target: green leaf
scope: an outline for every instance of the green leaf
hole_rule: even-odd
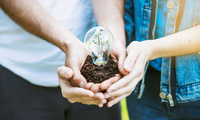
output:
[[[97,44],[95,39],[93,39],[93,41],[96,45]]]
[[[97,37],[99,35],[97,34],[93,35]]]
[[[108,41],[106,41],[107,47],[108,45],[108,50],[110,50],[110,45]]]
[[[91,41],[88,47],[88,49],[89,49],[91,45],[93,42],[94,41]]]
[[[102,29],[100,29],[100,32],[104,30]]]

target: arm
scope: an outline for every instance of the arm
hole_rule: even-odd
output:
[[[111,55],[114,60],[118,61],[118,67],[121,74],[126,75],[127,73],[123,68],[123,64],[126,57],[126,48],[125,50],[126,43],[125,39],[124,20],[124,0],[92,0],[92,3],[94,12],[98,25],[106,28],[110,30],[114,37],[114,44],[111,51]],[[113,79],[113,81],[106,81],[101,84],[101,89],[105,90],[106,89],[112,84],[117,81],[117,79]]]
[[[0,2],[0,6],[9,17],[16,22],[25,29],[31,33],[47,41],[52,43],[60,48],[65,52],[67,52],[66,49],[67,45],[70,44],[71,40],[72,39],[76,39],[74,40],[79,41],[77,38],[66,29],[48,13],[36,0],[11,0],[1,0]]]
[[[126,43],[125,38],[124,21],[124,4],[125,6],[124,0],[116,0],[100,0],[102,1],[96,0],[92,0],[92,3],[94,12],[98,25],[106,28],[110,30],[114,37],[115,41],[118,41],[122,43],[125,48]]]
[[[79,66],[85,60],[88,53],[87,52],[83,45],[76,36],[75,36],[71,33],[63,26],[50,15],[37,1],[38,0],[14,0],[16,1],[10,0],[1,0],[0,2],[0,6],[4,11],[12,19],[20,25],[25,29],[31,33],[55,45],[59,47],[66,55],[66,66],[68,66],[73,69],[73,70],[76,74],[75,75],[75,79],[81,79],[86,83],[85,79],[80,75]],[[80,53],[78,53],[77,48],[82,49]],[[80,56],[78,60],[76,56]]]
[[[136,53],[132,51],[139,51],[136,49],[139,49],[138,46],[142,48],[144,50],[142,51],[141,51],[137,54],[145,53],[147,59],[145,61],[155,59],[160,57],[164,57],[177,56],[191,54],[200,52],[200,46],[199,48],[200,42],[200,37],[199,33],[200,29],[200,25],[177,33],[167,36],[154,40],[149,40],[142,42],[138,43],[136,42],[132,42],[132,44],[128,47],[130,56],[128,57],[133,58],[134,55],[132,55]],[[127,69],[127,71],[131,71],[133,68],[133,64],[131,65],[132,61],[128,58],[125,63],[125,69]],[[136,59],[136,54],[134,59]],[[128,67],[129,65],[129,69]]]
[[[124,69],[125,69],[131,73],[124,77],[116,83],[109,87],[107,91],[106,98],[113,98],[108,105],[109,106],[113,106],[111,105],[115,104],[124,98],[131,94],[138,82],[142,79],[145,65],[148,60],[150,60],[161,57],[177,56],[190,54],[194,53],[198,53],[200,50],[200,46],[199,48],[200,42],[200,37],[199,33],[200,29],[200,25],[174,34],[158,39],[154,40],[149,40],[142,42],[133,42],[128,46],[127,51],[128,55],[125,61],[124,65]]]
[[[91,91],[83,89],[86,84],[86,81],[84,77],[80,74],[80,70],[79,69],[80,67],[84,62],[88,54],[82,42],[75,36],[71,33],[63,26],[50,15],[36,0],[0,0],[0,6],[8,16],[20,25],[25,29],[31,33],[57,46],[66,54],[66,58],[65,65],[73,70],[73,75],[66,75],[67,71],[68,68],[62,67],[58,69],[58,72],[59,82],[62,89],[62,93],[65,98],[69,97],[70,99],[69,100],[73,102],[81,102],[85,104],[96,104],[96,102],[91,103],[86,101],[82,99],[77,99],[81,97],[85,97],[88,99],[93,100],[95,96]],[[68,79],[73,78],[73,82],[70,83]],[[83,88],[73,87],[74,86],[79,86]],[[72,92],[67,92],[70,90]],[[71,96],[74,96],[72,99]]]
[[[183,31],[164,37],[156,40],[155,40],[151,42],[152,46],[151,50],[152,52],[150,57],[149,58],[149,59],[153,59],[161,57],[177,56],[189,54],[200,52],[200,46],[199,48],[200,42],[200,35],[199,33],[200,29],[200,25],[197,26]]]

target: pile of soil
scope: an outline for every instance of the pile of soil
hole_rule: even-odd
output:
[[[100,65],[100,66],[93,64],[91,56],[87,56],[87,58],[85,62],[80,71],[81,71],[81,73],[85,78],[88,81],[86,82],[100,83],[106,80],[107,80],[112,77],[116,74],[120,73],[118,69],[118,65],[116,61],[115,63],[110,56],[108,62],[108,63],[104,65]]]

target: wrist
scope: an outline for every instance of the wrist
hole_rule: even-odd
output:
[[[113,25],[102,25],[100,26],[104,27],[109,30],[112,34],[114,39],[114,44],[115,42],[122,43],[124,47],[126,46],[126,42],[125,33],[124,26],[119,26],[117,27],[112,24]]]
[[[165,52],[163,52],[164,48],[162,41],[160,39],[157,39],[153,40],[149,40],[145,41],[144,40],[145,44],[146,47],[144,48],[148,50],[145,51],[147,51],[149,55],[149,59],[147,60],[151,60],[162,57],[164,55],[161,55]]]
[[[114,43],[118,43],[124,45],[122,46],[126,47],[126,41],[125,34],[122,30],[121,32],[117,32],[120,34],[117,34],[114,32],[113,31]]]
[[[77,45],[81,43],[82,43],[77,37],[70,33],[70,34],[67,35],[66,33],[64,37],[60,39],[60,44],[57,46],[66,54],[69,50],[69,48],[68,50],[69,46],[73,45]]]
[[[126,43],[124,41],[120,40],[115,40],[114,43],[116,45],[123,45],[124,49],[126,47]]]
[[[142,48],[146,50],[144,51],[146,51],[148,56],[148,60],[152,60],[158,58],[157,53],[155,42],[155,40],[147,40],[143,42],[144,46],[143,47],[145,48]]]

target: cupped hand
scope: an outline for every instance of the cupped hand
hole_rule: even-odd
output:
[[[78,40],[77,41],[73,40],[75,41],[67,45],[67,49],[65,54],[66,54],[65,66],[70,68],[70,70],[71,68],[73,72],[73,76],[70,79],[71,84],[72,86],[84,88],[87,83],[86,79],[81,75],[80,70],[86,59],[89,54],[86,48],[82,42]]]
[[[125,76],[121,79],[112,85],[108,88],[105,94],[105,98],[109,100],[107,104],[108,107],[110,107],[117,103],[126,97],[131,94],[131,93],[135,88],[135,87],[139,81],[143,78],[144,70],[145,65],[147,61],[148,61],[151,54],[151,51],[149,45],[144,42],[138,42],[134,41],[128,46],[127,51],[128,56],[127,57],[125,60],[124,65],[123,67],[126,72],[129,72],[129,74]]]
[[[118,68],[121,74],[123,75],[127,75],[128,74],[127,70],[126,72],[123,67],[124,63],[125,60],[127,55],[125,45],[120,41],[115,41],[113,46],[111,50],[111,53],[110,54],[114,61],[118,62]]]
[[[125,47],[123,43],[119,41],[115,41],[113,47],[112,47],[110,55],[115,62],[118,62],[118,68],[120,72],[121,73],[117,74],[113,77],[107,80],[106,80],[100,84],[94,84],[90,86],[90,90],[94,92],[100,91],[104,91],[108,89],[111,85],[117,82],[123,75],[127,75],[129,73],[125,71],[123,67],[123,64],[126,57],[126,51]]]
[[[72,103],[78,102],[89,105],[99,105],[97,106],[102,107],[105,102],[106,104],[106,100],[103,94],[104,93],[98,92],[95,93],[91,91],[90,90],[79,87],[75,87],[71,85],[70,80],[74,73],[70,68],[63,66],[62,66],[57,69],[58,78],[62,93],[63,97],[68,99],[69,102]],[[87,83],[86,86],[88,86]]]
[[[122,76],[121,74],[116,74],[115,76],[109,79],[104,81],[101,83],[95,83],[97,84],[92,83],[88,83],[85,88],[89,90],[90,90],[95,93],[98,92],[103,92],[107,90],[107,88],[119,80]]]

